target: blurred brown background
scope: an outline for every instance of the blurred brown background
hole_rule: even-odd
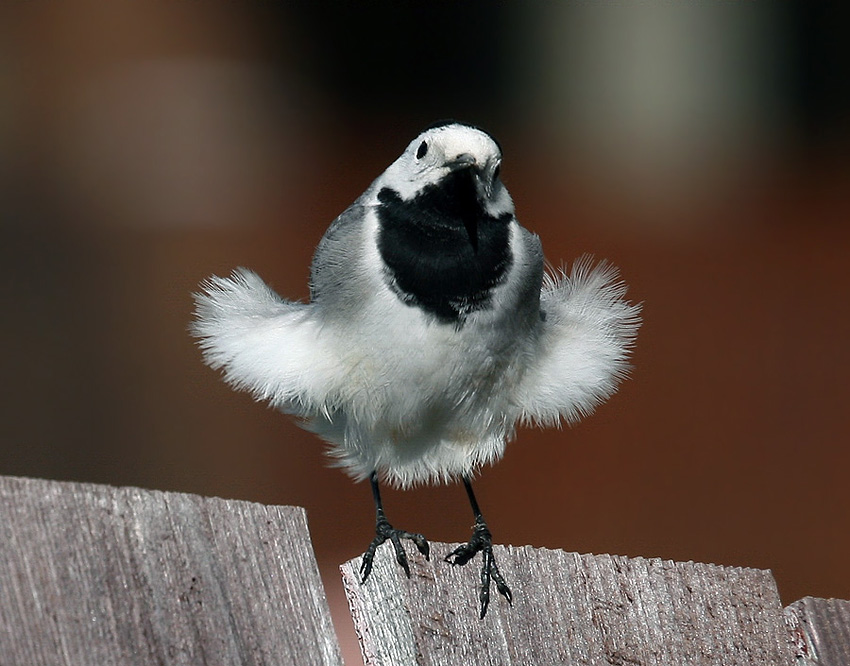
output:
[[[505,154],[503,174],[524,225],[538,233],[553,264],[588,253],[616,262],[645,311],[631,378],[611,401],[578,427],[561,431],[521,431],[500,465],[483,471],[476,490],[498,542],[771,568],[787,603],[805,595],[850,598],[850,514],[847,385],[850,357],[848,189],[850,134],[846,25],[836,4],[604,4],[480,3],[32,3],[0,9],[0,271],[2,275],[2,413],[0,417],[0,473],[140,486],[304,506],[350,664],[359,659],[335,566],[361,553],[373,535],[370,489],[327,467],[321,444],[287,419],[229,389],[203,363],[187,332],[193,291],[205,276],[249,265],[287,297],[306,298],[310,255],[327,225],[431,121],[451,116],[481,125],[500,138]],[[437,542],[466,540],[472,519],[461,487],[386,492],[387,513],[398,526],[423,532]]]

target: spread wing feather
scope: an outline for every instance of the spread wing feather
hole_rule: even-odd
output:
[[[640,324],[640,305],[631,304],[625,300],[626,285],[619,278],[616,268],[605,262],[594,264],[590,257],[583,257],[574,263],[569,274],[563,269],[546,274],[541,292],[541,320],[536,348],[519,388],[517,398],[523,421],[543,426],[553,426],[563,421],[574,423],[591,412],[614,393],[629,369],[628,358]]]
[[[280,297],[252,271],[240,267],[229,278],[213,277],[202,283],[202,290],[194,295],[196,308],[192,331],[197,338],[207,363],[213,368],[222,370],[226,381],[235,388],[249,391],[256,399],[265,401],[286,412],[303,415],[326,408],[328,395],[338,379],[330,355],[324,352],[320,325],[313,315],[312,305],[289,301]]]

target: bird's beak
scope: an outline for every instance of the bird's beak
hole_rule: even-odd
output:
[[[471,168],[479,187],[480,194],[486,198],[490,197],[492,193],[492,185],[484,175],[485,165],[479,163],[477,159],[472,155],[468,153],[462,153],[446,164],[453,172],[467,168]]]
[[[487,197],[490,197],[490,189],[488,184],[484,182],[482,175],[483,171],[477,159],[472,155],[468,153],[461,153],[446,164],[453,171],[458,171],[464,169],[470,168],[473,174],[480,193]],[[477,219],[473,216],[468,216],[464,218],[464,225],[474,252],[478,251],[478,230]]]
[[[477,161],[475,157],[468,153],[462,153],[447,163],[447,166],[452,170],[458,170],[476,165]]]

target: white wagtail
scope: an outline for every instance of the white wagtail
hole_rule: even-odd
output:
[[[624,300],[626,288],[611,265],[581,259],[569,271],[545,272],[540,239],[517,223],[511,198],[500,179],[501,147],[482,129],[455,122],[441,122],[425,129],[359,198],[332,223],[319,244],[311,266],[309,303],[283,300],[253,272],[240,268],[229,278],[211,277],[196,296],[194,330],[207,362],[233,386],[302,419],[303,425],[329,442],[331,456],[356,480],[370,478],[376,510],[376,535],[361,560],[362,582],[369,577],[377,546],[390,539],[399,565],[410,575],[408,561],[400,539],[410,539],[427,559],[430,545],[422,535],[395,529],[384,515],[378,479],[402,489],[423,482],[463,481],[476,520],[470,540],[447,555],[445,561],[462,566],[482,551],[480,617],[484,618],[489,602],[491,578],[509,603],[512,595],[493,558],[491,535],[473,493],[469,478],[482,465],[499,459],[518,422],[549,426],[580,420],[614,392],[628,369],[628,357],[640,322],[639,307]]]

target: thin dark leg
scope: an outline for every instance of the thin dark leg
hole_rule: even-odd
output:
[[[430,549],[428,542],[423,535],[416,533],[411,533],[393,528],[386,518],[381,499],[377,473],[372,471],[370,480],[376,511],[376,536],[371,543],[362,558],[360,570],[361,576],[361,584],[366,582],[372,570],[374,557],[378,547],[389,539],[393,546],[398,564],[402,567],[409,579],[410,569],[406,554],[401,544],[401,539],[408,539],[413,541],[420,553],[429,559]]]
[[[466,492],[468,496],[473,513],[476,519],[483,518],[473,490],[472,488],[470,479],[465,475],[462,479]]]
[[[460,546],[447,556],[444,560],[455,565],[464,565],[472,559],[478,552],[482,552],[483,563],[481,573],[481,585],[479,593],[480,609],[480,619],[485,618],[490,599],[490,581],[495,582],[498,590],[507,600],[510,604],[512,600],[512,593],[496,564],[492,549],[492,536],[482,515],[468,477],[464,476],[463,481],[475,519],[472,535],[468,543]]]

